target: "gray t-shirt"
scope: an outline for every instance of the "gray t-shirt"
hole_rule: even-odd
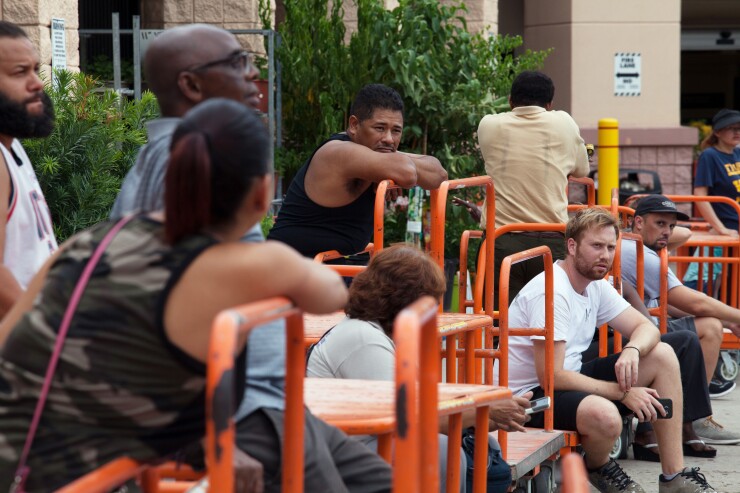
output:
[[[307,369],[307,377],[377,380],[395,381],[395,346],[391,338],[386,335],[379,324],[371,322],[354,319],[348,317],[331,329],[314,347],[309,358]],[[440,493],[446,491],[447,454],[448,440],[445,435],[439,434]],[[377,450],[377,437],[368,435],[354,435],[353,438],[364,443],[373,450]],[[460,491],[464,491],[466,464],[465,455],[461,449],[460,458]]]
[[[246,380],[245,396],[237,412],[237,420],[245,417],[258,408],[284,409],[285,349],[285,321],[279,320],[255,328],[250,334],[247,347]],[[164,199],[164,178],[169,157],[169,149],[172,135],[181,118],[161,118],[150,122],[147,126],[150,141],[141,148],[135,164],[126,176],[111,213],[111,218],[115,219],[129,213],[140,211],[145,212],[163,209]],[[242,237],[241,241],[248,242],[265,241],[258,223]]]
[[[314,347],[309,358],[307,369],[307,377],[377,380],[391,381],[395,379],[395,347],[392,339],[388,337],[377,323],[347,318],[329,331]]]
[[[660,295],[660,257],[655,251],[643,245],[644,257],[644,301],[647,307],[657,306],[657,302]],[[622,279],[634,287],[637,287],[637,264],[636,241],[626,240],[622,240],[621,253],[621,271]],[[681,282],[669,268],[668,270],[668,291],[683,284]]]
[[[148,142],[140,150],[135,164],[129,171],[124,179],[121,189],[110,214],[110,219],[116,219],[128,213],[140,211],[156,211],[164,208],[164,199],[163,195],[165,174],[169,153],[169,149],[172,135],[181,118],[158,118],[147,123]]]

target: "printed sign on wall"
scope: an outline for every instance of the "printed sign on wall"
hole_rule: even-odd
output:
[[[641,53],[631,53],[621,52],[615,53],[614,62],[614,96],[640,96],[641,92]]]
[[[64,19],[52,18],[51,21],[51,37],[52,59],[52,79],[56,84],[56,75],[54,72],[57,70],[63,70],[67,68],[66,61],[67,61],[66,52],[65,23]]]

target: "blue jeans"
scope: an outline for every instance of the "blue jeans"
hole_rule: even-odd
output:
[[[497,443],[494,447],[490,442],[492,439],[489,434],[488,459],[486,490],[487,493],[506,493],[512,481],[511,471],[510,467],[503,458]],[[466,480],[466,492],[471,493],[473,488],[474,436],[474,430],[471,428],[464,431],[462,446],[467,462],[466,472],[465,476]]]

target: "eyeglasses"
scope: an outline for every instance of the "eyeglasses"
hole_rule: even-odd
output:
[[[740,133],[740,126],[732,126],[730,127],[726,127],[723,129],[722,130],[735,133]]]
[[[242,72],[255,67],[253,54],[245,50],[242,50],[231,54],[224,58],[205,63],[188,68],[186,71],[191,72],[197,72],[221,65],[226,65],[235,70]]]

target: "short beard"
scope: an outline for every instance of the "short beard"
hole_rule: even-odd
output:
[[[583,277],[592,281],[603,279],[604,277],[603,275],[599,275],[591,268],[577,262],[575,265],[577,272],[583,276]]]
[[[666,247],[659,247],[658,248],[657,243],[649,244],[643,243],[644,246],[652,250],[657,253],[659,253],[659,251]]]
[[[42,91],[38,96],[40,97],[43,105],[43,110],[41,114],[31,116],[26,107],[27,100],[21,103],[14,101],[7,97],[4,93],[0,92],[0,126],[0,134],[21,139],[47,137],[51,134],[54,128],[54,123],[55,115],[52,101],[46,93]]]
[[[576,252],[574,265],[577,272],[585,278],[594,281],[599,280],[604,278],[604,275],[597,274],[592,266],[589,266],[578,257],[577,250]],[[611,263],[607,265],[607,274],[611,268]]]

